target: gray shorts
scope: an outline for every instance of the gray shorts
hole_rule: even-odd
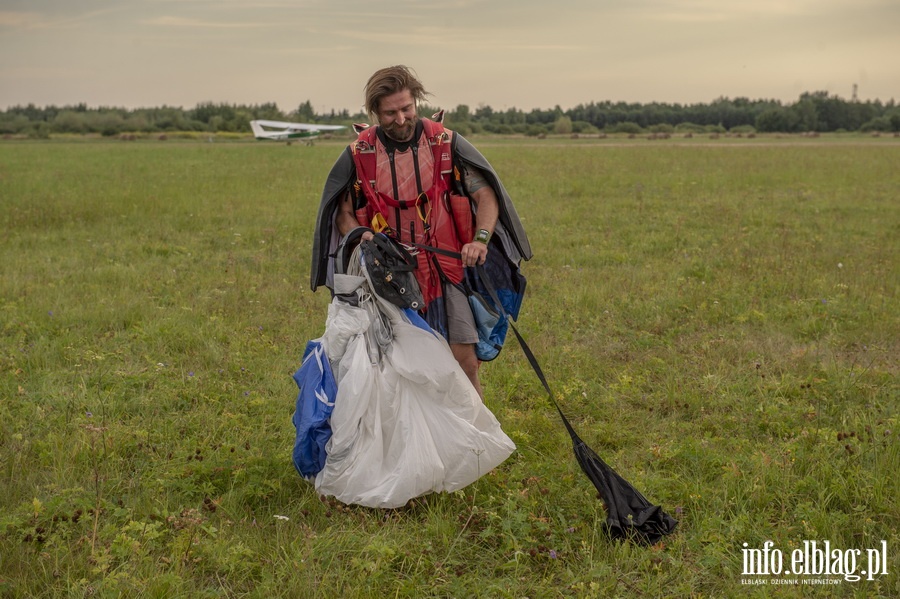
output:
[[[447,316],[448,340],[449,344],[476,344],[479,339],[472,311],[466,295],[453,285],[445,284],[443,290]]]

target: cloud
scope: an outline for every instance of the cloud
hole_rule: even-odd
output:
[[[291,105],[308,94],[318,106],[342,106],[358,95],[363,81],[377,66],[401,63],[415,67],[446,106],[454,103],[527,106],[572,105],[602,96],[632,100],[706,101],[718,95],[794,99],[803,88],[822,89],[832,81],[857,81],[873,96],[896,94],[898,39],[895,31],[900,12],[899,0],[569,0],[551,6],[541,0],[395,0],[391,5],[355,0],[0,0],[0,105],[7,102],[168,103],[188,105],[213,98],[228,101],[269,101],[274,94],[281,105]],[[128,72],[141,73],[132,86],[121,83]],[[173,73],[185,80],[172,87]],[[58,82],[75,71],[79,78]],[[868,83],[858,74],[864,68]]]
[[[44,27],[52,23],[39,13],[33,12],[0,11],[0,28],[5,28],[22,29],[26,30]]]
[[[281,48],[268,52],[274,55],[288,56],[305,55],[320,56],[324,53],[330,53],[332,54],[350,52],[357,50],[357,46],[347,45],[326,45],[321,46],[309,46],[285,48]]]
[[[27,31],[32,30],[49,30],[76,29],[100,18],[122,12],[126,7],[108,7],[95,10],[70,14],[37,12],[33,11],[0,11],[0,28],[9,28]]]
[[[142,20],[142,23],[147,25],[168,27],[187,28],[216,29],[240,29],[274,27],[272,23],[253,22],[223,22],[207,21],[183,17],[171,16],[162,16],[151,19]]]
[[[74,68],[69,66],[49,67],[21,67],[20,66],[4,69],[0,69],[0,77],[25,81],[30,80],[61,81],[59,80],[76,80],[94,74],[91,70],[84,68]]]
[[[757,0],[750,2],[742,0],[651,0],[630,5],[628,10],[640,14],[649,19],[682,24],[687,23],[719,23],[743,21],[749,19],[779,19],[808,16],[815,17],[827,14],[842,14],[853,15],[865,10],[890,7],[890,3],[883,0]]]
[[[511,52],[534,51],[576,52],[586,50],[586,45],[558,42],[553,40],[541,41],[538,36],[517,34],[511,37],[500,35],[486,36],[480,31],[463,28],[451,30],[454,44],[467,51],[478,50],[489,50],[506,54]],[[443,48],[447,46],[448,28],[433,26],[408,27],[400,31],[388,30],[384,28],[376,29],[341,29],[334,32],[344,38],[360,42],[418,48],[429,47]]]

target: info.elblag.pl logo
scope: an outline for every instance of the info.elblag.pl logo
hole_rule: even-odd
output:
[[[803,540],[802,545],[786,555],[770,541],[766,541],[761,548],[752,548],[743,542],[742,556],[743,560],[742,584],[764,585],[769,584],[839,584],[844,581],[855,582],[863,579],[871,581],[878,577],[887,575],[888,552],[887,541],[882,540],[879,546],[866,549],[843,549],[832,547],[830,541]]]

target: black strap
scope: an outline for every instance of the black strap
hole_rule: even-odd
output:
[[[557,402],[546,378],[537,360],[529,346],[518,330],[512,319],[508,314],[500,301],[484,269],[483,265],[479,264],[476,268],[484,286],[488,292],[492,300],[503,315],[512,329],[528,361],[547,393],[551,401],[558,412],[570,436],[577,435]]]
[[[413,160],[414,166],[414,172],[416,181],[417,191],[418,195],[421,196],[423,192],[423,187],[422,183],[418,157],[418,143],[415,143],[412,147]],[[418,139],[415,140],[418,142]]]
[[[559,414],[567,430],[572,437],[577,435],[556,400],[547,380],[537,360],[529,346],[516,327],[512,319],[501,303],[491,282],[482,264],[479,264],[475,267],[484,286],[495,305],[512,329],[530,365],[537,376]],[[462,259],[460,253],[421,244],[413,244],[416,248],[458,259]]]
[[[423,250],[429,253],[443,255],[457,260],[461,260],[461,254],[450,250],[446,250],[424,244],[416,243],[410,244],[415,248]],[[454,283],[450,278],[446,276],[442,269],[438,260],[434,256],[433,263],[438,273],[440,280],[449,283],[458,289],[463,293],[468,295],[466,288],[459,284]]]
[[[395,158],[393,148],[387,151],[390,165],[391,177],[394,199],[397,200],[400,206],[395,208],[395,221],[398,228],[398,236],[402,235],[402,231],[399,230],[400,229],[401,217],[400,208],[404,208],[403,203],[399,201],[399,192],[398,183],[395,165]]]
[[[427,245],[426,244],[412,243],[412,246],[425,251],[446,256],[452,258],[459,260],[462,258],[461,253],[443,249]]]

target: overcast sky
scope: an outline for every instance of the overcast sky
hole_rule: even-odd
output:
[[[396,63],[412,66],[433,96],[429,104],[450,109],[465,103],[474,109],[484,103],[496,109],[569,108],[594,101],[707,103],[721,96],[777,99],[790,104],[803,92],[822,90],[849,99],[856,83],[860,100],[900,100],[900,0],[394,0],[388,3],[365,0],[0,0],[0,109],[19,104],[144,107],[166,105],[190,108],[201,102],[254,104],[274,101],[287,112],[309,99],[317,112],[361,108],[364,82],[375,69]]]

